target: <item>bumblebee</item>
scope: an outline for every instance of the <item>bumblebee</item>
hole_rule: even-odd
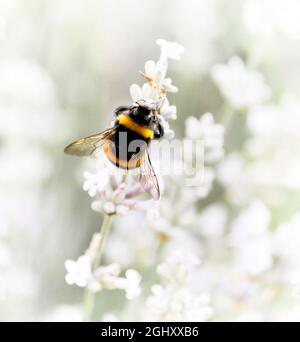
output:
[[[116,167],[128,170],[134,169],[138,169],[140,183],[145,190],[150,192],[155,199],[159,199],[160,195],[160,191],[158,181],[149,156],[148,147],[153,139],[161,139],[164,134],[164,129],[155,110],[148,105],[145,101],[138,101],[134,106],[120,106],[115,111],[115,119],[112,127],[100,133],[76,140],[65,148],[64,153],[79,156],[88,156],[94,154],[99,148],[103,147],[103,150],[110,162],[114,164]]]

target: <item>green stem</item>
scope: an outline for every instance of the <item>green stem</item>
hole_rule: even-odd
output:
[[[94,307],[95,298],[95,294],[86,287],[84,292],[83,307],[83,321],[85,322],[89,322],[91,319]]]
[[[99,244],[97,249],[95,258],[92,265],[92,269],[93,271],[98,267],[100,263],[104,245],[105,239],[108,232],[109,231],[112,218],[112,215],[105,215],[103,222],[101,227],[100,234]]]
[[[105,215],[101,228],[100,233],[100,238],[95,257],[92,263],[92,271],[96,270],[100,264],[101,258],[103,251],[105,239],[108,232],[109,231],[112,218],[112,215]],[[86,288],[85,290],[83,302],[83,309],[84,313],[83,318],[84,321],[90,321],[92,317],[95,301],[95,293]]]

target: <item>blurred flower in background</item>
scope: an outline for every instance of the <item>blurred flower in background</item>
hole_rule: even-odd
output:
[[[92,319],[96,321],[165,320],[182,321],[300,321],[299,290],[300,284],[299,239],[300,185],[299,90],[299,23],[300,7],[298,1],[192,0],[187,7],[180,1],[145,1],[142,8],[137,0],[119,1],[41,1],[0,0],[0,312],[0,320],[78,321],[82,319],[82,286],[90,286],[97,299]],[[203,149],[190,152],[185,162],[188,170],[196,153],[203,157],[203,167],[187,178],[200,186],[188,186],[184,177],[169,175],[161,177],[163,193],[159,203],[139,198],[141,189],[114,176],[103,174],[103,159],[83,160],[64,157],[63,148],[70,139],[98,132],[108,127],[117,106],[153,97],[160,103],[161,118],[169,138],[202,142]],[[80,257],[102,220],[103,213],[117,213],[106,245],[102,264],[92,272],[89,260],[92,246]],[[165,64],[167,58],[179,59],[183,45],[185,49],[180,62]],[[142,69],[145,85],[140,86],[138,71]],[[93,199],[92,209],[89,197],[84,194],[81,184]],[[160,97],[159,91],[168,91],[168,99]],[[154,61],[162,47],[160,63]],[[173,79],[165,77],[166,65]],[[158,88],[157,75],[163,76]],[[166,39],[154,43],[159,36]]]
[[[247,70],[243,62],[239,57],[235,56],[230,59],[227,65],[215,65],[212,69],[212,76],[218,86],[224,97],[234,109],[239,110],[248,109],[255,105],[263,102],[269,98],[271,94],[269,87],[265,85],[262,75],[255,71]]]

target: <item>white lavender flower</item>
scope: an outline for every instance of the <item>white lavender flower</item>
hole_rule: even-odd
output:
[[[280,260],[281,264],[281,271],[284,276],[285,281],[294,285],[294,287],[300,284],[300,277],[299,273],[300,261],[300,234],[299,230],[300,218],[300,213],[296,213],[291,219],[286,222],[281,223],[274,233],[274,252],[276,256]]]
[[[112,289],[120,289],[124,291],[127,299],[133,299],[139,296],[141,292],[140,284],[141,280],[141,276],[137,271],[132,269],[128,269],[125,273],[125,277],[120,277],[121,270],[119,264],[112,264],[108,266],[99,267],[94,273],[96,281],[100,285],[99,289],[103,288]]]
[[[186,137],[197,143],[196,148],[193,148],[185,152],[185,168],[191,176],[188,177],[189,184],[193,185],[192,189],[196,197],[201,198],[206,197],[211,190],[216,173],[213,167],[222,160],[224,153],[223,147],[224,141],[224,128],[221,124],[216,124],[211,113],[205,113],[198,119],[195,117],[189,117],[186,121]],[[195,161],[197,166],[195,169]]]
[[[230,59],[227,64],[223,64],[215,65],[212,70],[212,77],[224,97],[232,107],[238,110],[243,110],[248,109],[256,105],[264,102],[270,98],[271,92],[270,88],[266,85],[262,75],[256,71],[247,69],[244,63],[239,57],[235,56]]]
[[[152,314],[152,319],[162,321],[207,321],[211,316],[213,311],[209,304],[209,295],[204,293],[201,294],[193,293],[190,287],[190,280],[195,266],[199,264],[199,260],[192,255],[185,254],[173,253],[168,258],[166,262],[158,266],[158,272],[162,278],[164,285],[155,284],[152,288],[152,295],[147,299],[147,304]]]
[[[173,321],[200,322],[207,321],[211,316],[213,312],[209,304],[209,298],[206,294],[200,295],[193,295],[186,289],[180,289],[174,293],[170,293],[167,289],[159,285],[152,286],[153,295],[148,299],[147,303],[152,311],[155,320],[166,321]]]
[[[228,214],[225,206],[220,203],[216,202],[208,206],[203,210],[201,212],[198,218],[199,222],[199,229],[202,235],[209,238],[221,238],[224,233]]]
[[[280,100],[278,105],[270,104],[253,108],[249,113],[247,123],[252,136],[247,142],[246,147],[253,160],[250,171],[258,184],[265,184],[271,187],[280,187],[292,190],[300,188],[300,163],[298,158],[296,158],[300,151],[300,142],[298,129],[300,122],[299,109],[300,111],[300,104],[298,100],[294,95],[288,94],[284,94]]]
[[[187,118],[185,125],[185,132],[186,137],[195,140],[199,140],[203,141],[205,151],[204,152],[205,163],[207,164],[219,162],[222,158],[224,154],[223,146],[224,142],[224,127],[220,124],[215,123],[212,113],[205,113],[198,119],[193,116]]]
[[[65,278],[66,282],[70,285],[74,285],[74,284],[80,287],[86,287],[91,279],[92,278],[91,265],[90,258],[84,255],[79,257],[77,261],[70,260],[66,260],[65,265],[65,267],[68,273],[66,274]]]
[[[171,79],[166,77],[168,66],[168,59],[172,59],[179,60],[184,49],[180,44],[168,42],[160,38],[157,43],[161,48],[161,52],[160,57],[157,63],[151,60],[147,61],[145,64],[145,71],[141,73],[147,82],[141,87],[135,84],[131,85],[130,92],[132,98],[134,102],[141,100],[145,100],[149,105],[156,109],[159,119],[164,127],[165,129],[165,137],[172,137],[173,133],[170,130],[166,120],[172,120],[176,119],[177,111],[176,106],[170,105],[167,96],[167,92],[176,92],[179,90],[172,83]]]
[[[181,45],[177,43],[169,42],[163,39],[158,39],[156,43],[160,46],[161,46],[161,53],[160,62],[162,63],[166,63],[168,58],[178,60],[180,60],[181,56],[182,52],[183,54],[184,49]]]
[[[152,199],[144,200],[147,204],[147,206],[143,206],[140,202],[142,201],[141,195],[144,195],[144,190],[134,177],[121,173],[116,170],[112,171],[107,169],[107,168],[94,174],[87,172],[84,173],[85,181],[83,187],[83,189],[89,193],[89,195],[95,199],[92,203],[92,209],[98,212],[103,212],[109,215],[121,214],[125,214],[132,210],[150,210],[155,204]]]
[[[141,277],[137,271],[130,269],[125,272],[125,277],[120,277],[121,269],[119,265],[115,263],[105,266],[98,267],[95,271],[92,271],[91,258],[87,255],[79,256],[78,261],[68,260],[64,263],[68,273],[65,278],[66,282],[70,285],[76,285],[80,287],[88,287],[90,291],[97,292],[103,289],[120,289],[124,291],[127,299],[132,299],[140,295],[141,290],[140,287]]]
[[[227,200],[231,203],[237,205],[241,205],[246,204],[250,197],[254,189],[250,189],[250,177],[249,173],[247,169],[247,164],[245,159],[241,153],[237,152],[232,152],[226,156],[224,160],[219,164],[217,172],[217,178],[220,183],[224,186],[226,193]]]
[[[139,296],[141,294],[141,290],[140,286],[141,278],[140,274],[135,270],[131,269],[128,269],[125,274],[126,280],[124,286],[125,287],[120,287],[125,290],[127,299],[132,299]]]
[[[267,207],[262,202],[257,200],[252,203],[249,207],[242,211],[232,224],[229,239],[230,246],[233,246],[236,254],[235,258],[237,265],[242,271],[247,272],[252,275],[257,275],[271,268],[273,263],[273,253],[271,241],[271,236],[268,227],[270,220],[270,213]]]
[[[88,172],[84,172],[84,176],[85,180],[83,185],[83,189],[88,192],[89,196],[94,197],[98,194],[99,195],[105,191],[108,183],[109,181],[109,177],[108,173],[102,170],[94,174]]]

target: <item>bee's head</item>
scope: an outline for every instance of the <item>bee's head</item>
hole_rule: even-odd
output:
[[[154,113],[153,106],[149,103],[143,100],[139,100],[141,101],[137,101],[136,105],[133,106],[131,110],[131,116],[139,122],[146,125],[149,124],[152,119],[154,115]]]

